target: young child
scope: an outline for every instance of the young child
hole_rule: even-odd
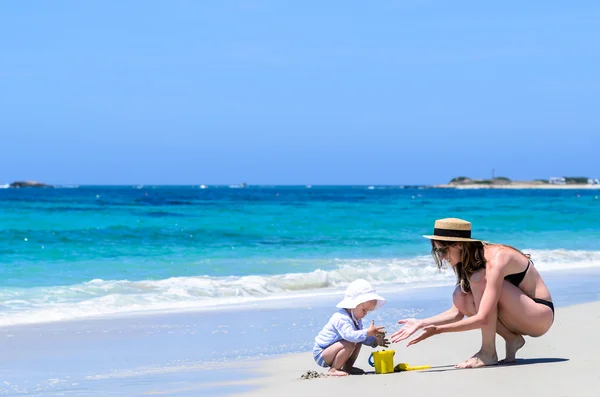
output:
[[[365,280],[359,279],[350,284],[347,288],[344,299],[335,306],[341,309],[334,314],[316,337],[313,352],[313,356],[316,363],[325,368],[329,367],[329,375],[336,376],[344,376],[350,374],[361,374],[365,372],[361,369],[353,366],[361,349],[361,343],[373,347],[380,346],[387,347],[390,343],[385,337],[384,326],[375,327],[373,320],[368,329],[363,329],[362,320],[368,312],[381,308],[387,300],[378,295],[370,283]]]

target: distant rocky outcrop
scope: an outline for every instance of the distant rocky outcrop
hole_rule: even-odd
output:
[[[449,183],[449,185],[459,186],[462,185],[509,185],[513,182],[509,178],[503,177],[497,177],[493,179],[472,179],[467,177],[461,176],[452,179]]]
[[[11,188],[53,188],[54,186],[39,182],[35,181],[15,181],[8,186]]]
[[[559,189],[563,188],[596,189],[600,189],[600,180],[586,177],[554,177],[547,179],[540,179],[517,181],[512,180],[506,177],[494,177],[491,179],[475,179],[464,176],[460,176],[454,178],[446,184],[440,185],[435,185],[434,187],[444,188],[467,189],[484,189],[488,188],[493,189],[511,188],[516,189],[526,189],[530,188],[537,189]]]

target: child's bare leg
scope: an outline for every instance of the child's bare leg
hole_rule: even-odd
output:
[[[350,356],[343,367],[342,366],[342,370],[352,375],[360,375],[366,373],[361,369],[353,366],[358,356],[361,349],[361,344],[357,343],[352,354]]]
[[[324,350],[323,355],[324,360],[330,367],[328,374],[332,376],[345,376],[349,374],[342,369],[354,351],[356,346],[355,344],[344,340],[342,340],[331,345]]]

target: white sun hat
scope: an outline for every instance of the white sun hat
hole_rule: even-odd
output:
[[[384,298],[377,294],[375,290],[368,281],[362,279],[358,279],[349,284],[346,290],[344,299],[337,304],[335,307],[347,309],[354,309],[360,304],[372,300],[376,300],[377,302],[374,310],[381,308],[386,302]]]

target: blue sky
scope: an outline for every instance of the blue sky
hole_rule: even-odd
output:
[[[0,132],[2,136],[0,184],[24,178],[64,184],[210,184],[214,183],[285,184],[440,184],[455,176],[489,177],[493,167],[497,175],[520,179],[556,176],[600,176],[600,105],[600,3],[593,1],[508,1],[491,3],[480,1],[314,1],[293,2],[249,0],[225,1],[17,1],[0,3]]]

